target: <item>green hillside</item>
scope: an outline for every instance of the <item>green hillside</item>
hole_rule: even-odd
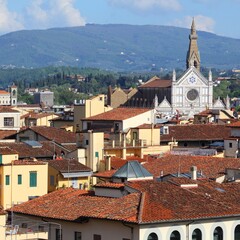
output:
[[[89,24],[83,27],[60,28],[56,29],[40,30],[28,30],[13,32],[0,37],[0,65],[3,67],[8,67],[12,65],[18,67],[34,68],[52,65],[55,66],[60,66],[64,65],[80,67],[92,67],[109,70],[118,71],[138,71],[165,68],[169,69],[178,68],[185,69],[185,61],[189,40],[188,42],[189,29],[186,29],[174,27],[146,25],[146,26],[113,24],[105,25]],[[201,57],[202,66],[213,68],[238,68],[240,64],[240,40],[218,36],[214,34],[198,31],[198,41]]]

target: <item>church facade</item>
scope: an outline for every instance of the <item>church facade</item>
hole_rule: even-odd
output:
[[[189,117],[193,116],[194,114],[204,110],[207,108],[213,108],[213,87],[212,74],[210,70],[208,78],[206,78],[201,74],[200,69],[200,56],[197,43],[197,39],[198,37],[196,31],[194,19],[193,19],[191,28],[191,32],[189,36],[189,47],[186,60],[186,70],[181,77],[177,79],[175,71],[173,71],[172,83],[171,90],[171,97],[170,102],[166,97],[162,102],[158,104],[155,99],[155,107],[158,112],[172,113],[176,113],[176,112]]]
[[[208,109],[225,109],[230,103],[224,103],[220,98],[213,102],[213,82],[211,69],[209,72],[208,77],[205,77],[200,71],[201,64],[199,51],[197,42],[198,38],[195,25],[194,18],[191,27],[191,31],[189,37],[189,46],[186,58],[186,71],[178,78],[174,69],[171,80],[164,80],[156,76],[139,86],[136,91],[131,90],[131,94],[127,94],[123,91],[120,92],[126,97],[121,97],[116,94],[116,90],[109,92],[108,97],[109,102],[114,102],[114,98],[117,98],[117,105],[112,107],[124,106],[133,107],[142,107],[155,108],[158,118],[172,118],[175,116],[183,116],[183,118],[191,118],[195,114]]]

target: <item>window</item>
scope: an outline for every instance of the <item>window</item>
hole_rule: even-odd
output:
[[[8,175],[6,175],[5,178],[6,185],[10,185],[10,176]]]
[[[95,157],[98,158],[99,156],[99,152],[95,152]]]
[[[56,229],[56,240],[62,240],[62,229]]]
[[[158,237],[156,233],[153,233],[149,234],[149,235],[147,239],[148,240],[158,240]]]
[[[234,232],[234,240],[239,240],[240,238],[240,225],[237,225]]]
[[[95,234],[93,236],[93,240],[101,240],[101,235]]]
[[[114,132],[120,131],[119,130],[119,123],[114,123]]]
[[[81,240],[81,232],[74,232],[74,240]]]
[[[87,130],[91,130],[91,124],[92,126],[91,122],[87,122]]]
[[[4,120],[4,124],[5,128],[7,126],[12,126],[13,128],[14,124],[14,118],[12,117],[5,117]]]
[[[133,132],[133,139],[136,140],[138,139],[138,133],[137,132]]]
[[[22,175],[19,174],[18,177],[18,185],[21,185],[22,183]]]
[[[230,142],[229,144],[229,148],[232,148],[232,143]]]
[[[36,187],[37,185],[37,172],[30,172],[30,187]]]
[[[85,143],[87,146],[89,143],[89,141],[87,139]]]
[[[170,236],[170,240],[181,240],[181,237],[179,232],[177,231],[173,231]]]
[[[192,234],[192,240],[202,240],[202,234],[200,230],[200,229],[195,229]]]
[[[55,179],[53,175],[50,175],[50,186],[54,186],[55,182]]]
[[[223,231],[221,227],[216,227],[218,228],[215,228],[213,235],[213,239],[216,240],[223,240]]]

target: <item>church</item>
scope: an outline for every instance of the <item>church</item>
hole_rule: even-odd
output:
[[[173,70],[172,79],[167,81],[156,76],[139,86],[138,89],[131,89],[128,91],[120,89],[119,88],[114,90],[110,89],[108,93],[108,104],[111,105],[116,98],[118,105],[112,106],[115,107],[119,106],[140,107],[144,107],[155,108],[156,112],[161,116],[164,115],[169,117],[179,115],[184,116],[187,118],[193,117],[193,115],[207,109],[223,109],[227,107],[220,98],[213,104],[213,84],[212,73],[210,69],[207,79],[200,71],[201,62],[200,59],[200,55],[197,42],[198,36],[196,30],[194,18],[191,27],[191,31],[189,37],[189,46],[186,58],[186,70],[178,79],[175,70]]]

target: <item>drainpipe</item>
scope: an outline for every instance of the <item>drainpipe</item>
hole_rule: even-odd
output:
[[[130,228],[131,232],[131,236],[130,240],[134,240],[134,234],[133,227],[126,224],[127,223],[122,222],[122,224],[126,227]]]

